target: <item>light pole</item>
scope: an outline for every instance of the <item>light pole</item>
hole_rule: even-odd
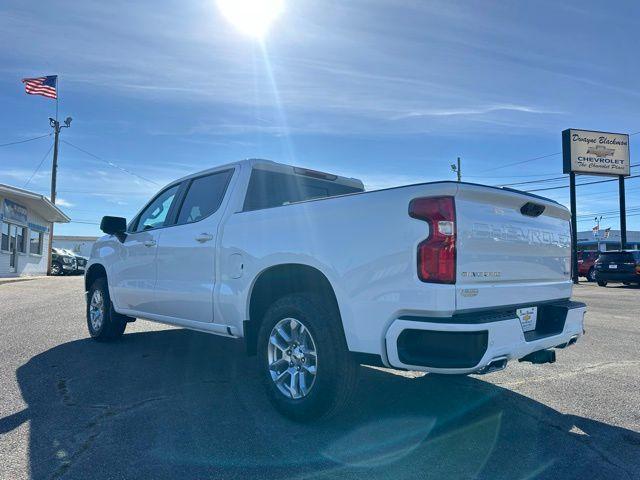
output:
[[[451,170],[457,174],[457,181],[460,182],[461,182],[461,161],[460,157],[457,157],[457,164],[451,164]]]
[[[59,136],[62,128],[69,128],[73,119],[69,116],[64,120],[64,124],[61,125],[58,120],[50,117],[49,119],[50,125],[54,130],[54,147],[52,167],[51,186],[51,191],[50,200],[55,205],[56,197],[57,171]],[[49,236],[48,257],[47,266],[47,274],[51,275],[51,260],[53,236],[53,228],[54,224],[52,221]]]

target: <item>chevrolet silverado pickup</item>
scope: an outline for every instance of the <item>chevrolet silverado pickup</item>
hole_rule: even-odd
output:
[[[360,364],[444,374],[478,374],[501,370],[512,360],[546,363],[555,361],[555,349],[569,346],[582,336],[585,305],[571,300],[569,211],[555,201],[514,190],[459,182],[441,181],[366,192],[360,180],[262,160],[245,160],[184,177],[163,188],[128,224],[122,217],[104,217],[100,228],[107,234],[94,244],[85,275],[87,324],[91,337],[101,342],[121,337],[128,322],[144,319],[242,340],[249,354],[255,354],[270,402],[282,413],[297,420],[313,419],[336,412],[352,397]]]

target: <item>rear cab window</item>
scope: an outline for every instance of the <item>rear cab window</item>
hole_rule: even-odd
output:
[[[362,192],[362,188],[338,183],[330,179],[318,178],[308,176],[289,174],[253,168],[251,175],[244,204],[243,211],[250,211],[275,207],[301,201],[353,193]]]

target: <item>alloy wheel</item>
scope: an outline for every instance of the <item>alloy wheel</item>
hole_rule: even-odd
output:
[[[309,329],[305,327],[301,321],[293,318],[286,318],[279,321],[272,329],[267,350],[269,371],[272,380],[283,395],[293,399],[299,399],[308,395],[315,384],[318,362],[315,342]]]
[[[91,299],[89,309],[89,313],[92,329],[93,327],[94,332],[99,332],[102,326],[104,319],[104,298],[102,292],[99,290],[94,290]]]

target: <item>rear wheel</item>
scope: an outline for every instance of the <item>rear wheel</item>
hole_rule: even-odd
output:
[[[282,298],[273,303],[264,316],[258,339],[259,366],[269,399],[279,412],[296,421],[311,420],[335,414],[347,405],[353,394],[357,381],[358,366],[348,351],[339,315],[335,310],[320,298],[310,294],[293,294]]]
[[[595,275],[595,269],[592,267],[591,267],[587,274],[587,279],[589,282],[593,282],[596,280]]]
[[[606,287],[607,286],[607,282],[605,281],[600,280],[598,281],[597,282],[598,286],[602,287]]]
[[[110,298],[106,278],[102,277],[95,280],[91,286],[88,293],[87,310],[86,315],[89,332],[92,338],[98,341],[112,341],[122,336],[126,327],[126,320],[116,313],[113,309]]]

